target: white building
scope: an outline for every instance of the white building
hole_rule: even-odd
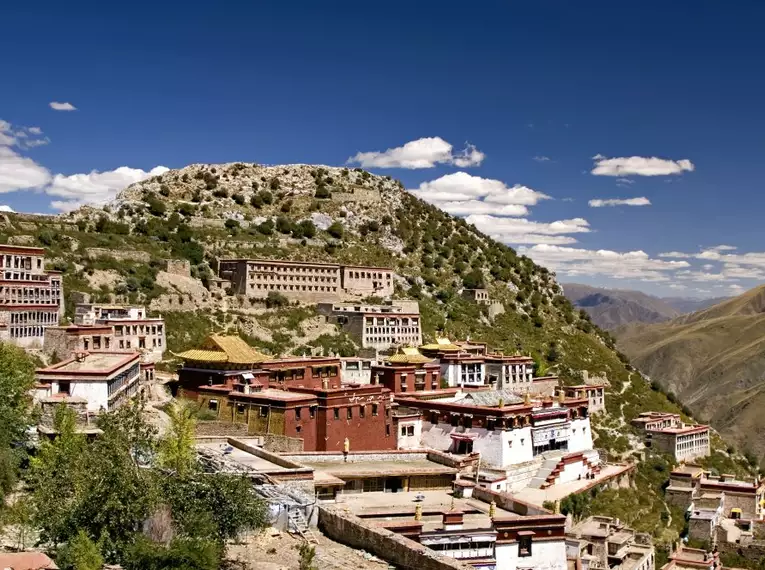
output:
[[[60,396],[83,398],[87,403],[87,412],[96,412],[113,410],[138,393],[140,386],[140,353],[94,351],[81,353],[73,357],[46,368],[36,370],[37,381],[35,392],[36,399],[48,398]]]
[[[45,270],[44,248],[26,247],[11,245],[0,245],[0,341],[8,341],[25,348],[42,348],[45,329],[50,326],[57,326],[64,312],[62,277],[59,272]]]
[[[79,325],[103,325],[113,327],[114,335],[112,350],[135,350],[141,352],[145,363],[155,363],[162,359],[166,346],[166,337],[164,320],[160,317],[148,317],[146,308],[142,306],[128,306],[105,304],[78,304],[75,309],[75,323]]]
[[[380,351],[388,351],[399,346],[416,346],[422,344],[422,334],[419,310],[416,302],[401,301],[380,305],[353,303],[319,303],[317,311],[339,325],[364,348]]]

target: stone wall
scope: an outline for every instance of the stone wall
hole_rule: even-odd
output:
[[[117,260],[121,260],[134,261],[144,263],[148,263],[151,261],[151,257],[148,252],[132,250],[116,250],[104,248],[87,248],[85,251],[86,257],[90,259],[105,258],[113,258]]]
[[[722,562],[727,565],[730,564],[740,565],[743,559],[752,563],[752,567],[757,567],[756,565],[761,563],[765,558],[765,542],[759,541],[743,546],[739,544],[722,541],[718,541],[717,546]]]
[[[532,516],[541,515],[549,515],[553,514],[551,511],[524,501],[518,499],[507,493],[497,492],[481,487],[475,487],[473,490],[473,497],[487,503],[495,502],[502,509],[519,514]]]
[[[227,422],[215,421],[197,421],[195,431],[195,436],[222,436],[243,437],[247,437],[247,428],[246,424],[236,424]]]
[[[376,526],[349,513],[345,513],[336,507],[321,506],[319,512],[319,527],[329,538],[355,548],[363,549],[399,567],[406,568],[416,568],[420,570],[468,570],[470,566],[436,552],[412,540],[386,529]]]
[[[170,259],[166,259],[165,262],[165,271],[171,274],[178,275],[186,277],[190,277],[190,263],[188,260]]]
[[[274,452],[285,453],[301,453],[304,449],[304,440],[299,438],[294,438],[276,434],[264,434],[259,437],[261,437],[264,449]]]

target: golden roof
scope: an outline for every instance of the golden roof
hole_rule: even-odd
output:
[[[178,357],[188,360],[206,362],[226,362],[236,364],[250,364],[259,363],[269,359],[269,357],[257,351],[238,336],[213,334],[207,337],[199,349],[193,349],[177,354]]]
[[[405,347],[387,359],[391,363],[412,364],[423,364],[432,362],[432,359],[422,355],[416,347]]]
[[[456,351],[460,351],[463,348],[454,344],[447,338],[440,337],[437,338],[435,343],[423,345],[420,348],[427,350]]]

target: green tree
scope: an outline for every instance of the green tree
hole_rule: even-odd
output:
[[[303,541],[297,548],[299,553],[299,570],[318,570],[318,567],[314,563],[316,555],[315,547]]]
[[[317,231],[315,225],[312,220],[304,220],[298,223],[302,237],[310,239],[315,237]]]
[[[338,239],[342,239],[344,231],[343,226],[339,221],[335,221],[327,228],[327,232],[333,237]]]
[[[314,197],[320,199],[326,199],[331,198],[331,192],[323,183],[316,188],[315,192]]]
[[[226,220],[224,224],[226,229],[230,230],[230,231],[234,232],[239,229],[240,225],[239,221],[230,218]]]
[[[0,415],[0,510],[5,503],[5,497],[12,488],[15,482],[19,463],[22,458],[22,444],[26,439],[27,428],[32,424],[30,394],[35,382],[35,365],[23,350],[7,343],[0,343]]]
[[[287,218],[283,216],[278,216],[276,223],[276,227],[277,231],[283,234],[290,234],[293,229],[293,225],[291,221]]]
[[[183,476],[193,471],[196,465],[196,453],[194,448],[195,420],[189,406],[176,402],[168,408],[167,412],[169,417],[170,424],[166,435],[160,440],[157,459],[159,466],[173,470],[176,474]]]
[[[63,570],[101,570],[104,564],[104,560],[99,547],[84,531],[80,530],[69,542],[60,549],[56,560],[59,567]]]

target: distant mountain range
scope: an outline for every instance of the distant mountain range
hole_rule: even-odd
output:
[[[727,298],[700,299],[675,297],[660,298],[637,291],[599,288],[575,283],[562,283],[564,293],[575,306],[588,312],[594,323],[604,329],[613,329],[631,323],[657,323],[667,321],[683,314],[704,309],[725,300]]]
[[[695,417],[708,422],[741,446],[755,451],[762,457],[765,453],[765,416],[762,411],[765,407],[765,286],[760,286],[739,296],[694,313],[681,316],[666,322],[655,324],[632,323],[615,330],[619,348],[627,355],[635,366],[666,389],[675,393],[681,401],[691,409]]]

